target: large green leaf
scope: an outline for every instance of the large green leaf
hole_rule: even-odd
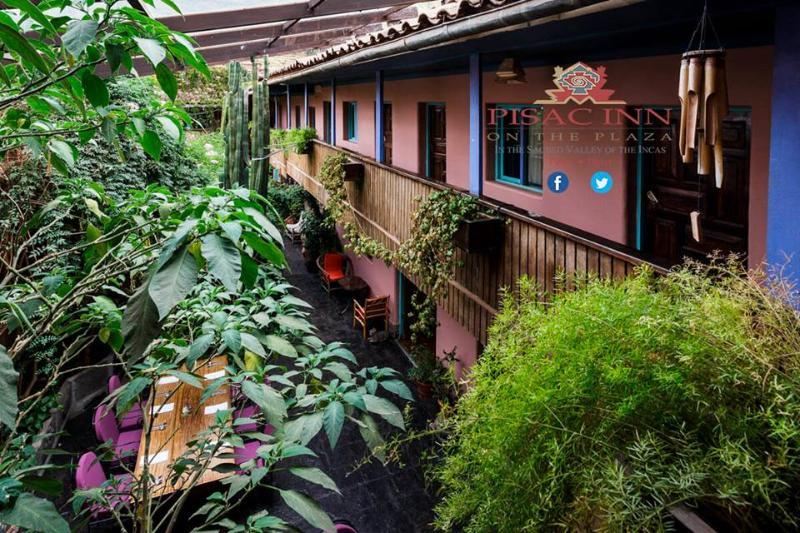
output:
[[[380,416],[390,424],[401,429],[405,429],[403,417],[398,407],[388,400],[380,397],[369,394],[364,394],[363,399],[367,410]]]
[[[399,380],[385,380],[379,382],[380,386],[387,390],[396,394],[402,398],[409,401],[413,401],[413,397],[411,392],[405,383]]]
[[[313,413],[295,418],[287,421],[284,427],[285,438],[287,441],[298,442],[305,446],[319,433],[323,426],[323,414],[320,410]]]
[[[154,66],[158,66],[166,57],[166,51],[162,45],[157,40],[151,39],[134,37],[134,40],[137,44],[142,52]]]
[[[191,344],[187,358],[187,364],[190,368],[193,366],[194,362],[206,353],[213,343],[215,339],[215,335],[212,333],[206,333],[196,338],[192,344]]]
[[[28,531],[47,533],[69,533],[70,529],[68,524],[51,501],[33,495],[29,493],[21,493],[12,508],[0,512],[0,524],[16,526]]]
[[[338,493],[339,490],[335,482],[326,474],[318,468],[312,467],[293,467],[288,470],[293,474],[303,479],[311,482]]]
[[[26,38],[21,35],[18,31],[0,22],[0,41],[10,50],[20,56],[23,61],[45,74],[50,74],[48,65],[41,55],[33,48]]]
[[[184,245],[173,254],[169,260],[156,271],[149,285],[149,293],[158,310],[159,319],[163,319],[172,309],[176,305],[184,299],[197,282],[198,268],[196,260],[190,252],[188,246]]]
[[[52,33],[57,33],[49,18],[36,6],[28,0],[3,0],[3,3],[10,7],[18,9],[40,24],[43,28]]]
[[[241,260],[240,253],[237,247],[231,240],[222,237],[216,234],[208,234],[203,237],[201,250],[203,257],[207,260],[209,273],[223,284],[230,292],[236,292],[241,273]]]
[[[282,243],[282,237],[280,231],[261,213],[256,209],[249,207],[245,207],[244,212],[254,219],[259,226],[263,229],[278,243]]]
[[[246,380],[242,382],[242,391],[244,395],[260,407],[272,424],[281,425],[287,414],[286,406],[282,395],[274,389],[263,383],[256,383],[250,380]]]
[[[181,245],[197,224],[197,219],[192,218],[184,221],[175,230],[164,242],[158,259],[157,268],[158,268],[167,262],[172,256],[177,248]]]
[[[292,490],[280,490],[281,496],[285,503],[311,525],[326,532],[330,532],[335,531],[335,526],[330,518],[315,501],[303,494]]]
[[[285,258],[283,253],[279,247],[273,242],[265,240],[253,233],[249,232],[245,232],[243,236],[246,243],[258,254],[263,258],[279,267],[285,266]]]
[[[254,335],[247,333],[243,332],[239,335],[241,335],[241,341],[243,346],[248,350],[262,357],[266,357],[267,355],[262,345],[258,339]]]
[[[345,415],[344,405],[340,401],[335,401],[328,404],[323,413],[323,425],[329,440],[331,448],[335,448],[343,426]]]
[[[4,424],[10,428],[14,427],[18,411],[18,404],[17,387],[18,373],[14,368],[13,362],[6,352],[5,347],[0,346],[0,422]]]
[[[94,39],[97,33],[99,25],[95,20],[78,20],[71,23],[62,38],[63,43],[68,52],[75,57],[79,57],[87,47]]]
[[[277,352],[279,354],[287,357],[296,358],[298,354],[296,350],[292,344],[283,338],[275,335],[267,335],[265,341],[266,347],[273,351]]]
[[[128,363],[133,364],[143,355],[150,343],[160,335],[161,331],[158,309],[149,294],[150,277],[131,297],[125,309],[122,322],[121,330],[125,338],[125,353],[129,356]]]
[[[48,144],[50,151],[64,163],[68,168],[72,168],[74,166],[76,158],[76,150],[69,144],[61,140],[53,139]]]
[[[86,71],[81,78],[82,85],[87,99],[95,107],[108,107],[110,100],[109,91],[104,81],[99,77]]]
[[[178,83],[170,68],[166,64],[162,62],[155,68],[156,77],[160,87],[169,98],[174,101],[177,95],[178,89]]]
[[[162,147],[162,143],[158,135],[155,131],[147,129],[140,139],[141,145],[145,152],[155,160],[158,161],[160,158]]]
[[[181,130],[174,120],[169,117],[165,116],[157,116],[156,119],[163,127],[167,135],[175,141],[179,141],[181,137]]]
[[[385,442],[380,433],[376,422],[369,414],[364,413],[361,418],[362,425],[359,426],[359,431],[366,444],[374,456],[378,458],[382,462],[386,462]]]

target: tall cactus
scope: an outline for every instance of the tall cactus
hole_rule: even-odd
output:
[[[268,55],[263,57],[263,79],[259,82],[258,75],[258,67],[255,58],[251,58],[253,76],[252,83],[252,103],[253,109],[251,131],[251,157],[250,188],[266,195],[269,181],[269,163],[268,159],[269,151],[270,122],[268,75]]]
[[[226,97],[226,110],[224,114],[224,134],[226,142],[226,165],[223,185],[228,188],[237,185],[248,186],[248,125],[246,103],[246,96],[244,88],[245,73],[240,63],[236,62],[230,62],[228,68],[229,82],[229,91]]]

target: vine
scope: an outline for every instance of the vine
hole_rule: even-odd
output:
[[[419,206],[412,216],[412,229],[410,238],[393,251],[377,240],[368,236],[360,226],[354,212],[351,220],[344,220],[349,206],[344,180],[344,164],[347,158],[344,152],[325,158],[320,173],[320,180],[328,193],[327,212],[331,220],[343,226],[347,248],[358,255],[377,258],[419,279],[428,298],[422,298],[415,294],[411,300],[411,316],[414,320],[411,326],[412,342],[416,343],[419,337],[429,336],[436,327],[436,300],[446,295],[448,283],[459,264],[455,249],[454,236],[462,220],[473,218],[481,213],[481,208],[475,198],[449,189],[436,190],[425,197],[418,197]]]

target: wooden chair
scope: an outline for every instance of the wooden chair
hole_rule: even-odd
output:
[[[332,290],[340,288],[334,285],[342,279],[350,275],[350,261],[346,254],[331,252],[323,254],[317,258],[317,265],[320,271],[323,285],[329,295]]]
[[[367,336],[367,325],[370,319],[382,319],[384,322],[384,329],[388,332],[389,316],[389,296],[378,296],[374,297],[366,298],[365,302],[363,306],[356,300],[353,301],[354,308],[353,321],[353,327],[358,323],[362,328],[364,340]]]

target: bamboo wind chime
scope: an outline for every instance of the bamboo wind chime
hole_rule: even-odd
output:
[[[725,52],[719,43],[719,39],[709,17],[706,2],[701,19],[690,41],[687,52],[682,55],[679,82],[679,96],[681,107],[681,116],[679,134],[679,149],[684,163],[691,163],[697,158],[697,173],[701,176],[710,175],[714,171],[716,188],[721,188],[724,180],[724,157],[722,131],[723,121],[729,110],[729,106],[725,68]],[[698,205],[696,210],[690,213],[690,219],[693,239],[698,242],[702,239],[701,226],[701,179],[698,177]],[[711,28],[717,41],[717,48],[705,49],[706,27]],[[691,50],[695,37],[700,34],[697,49]]]

